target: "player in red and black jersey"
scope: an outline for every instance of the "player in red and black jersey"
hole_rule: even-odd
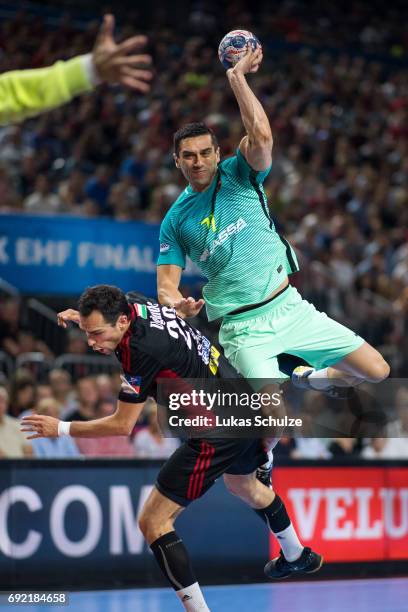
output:
[[[116,348],[115,353],[122,365],[124,376],[124,384],[118,399],[129,401],[129,394],[134,396],[134,401],[144,402],[148,396],[157,397],[157,380],[165,378],[204,379],[216,377],[226,379],[242,378],[215,346],[198,330],[176,315],[175,310],[158,304],[145,298],[140,293],[132,292],[126,295],[129,309],[130,324],[122,339]],[[138,388],[138,392],[135,396],[134,383]]]
[[[122,386],[119,394],[116,412],[112,415],[91,421],[66,423],[43,415],[33,415],[24,419],[23,430],[31,433],[30,438],[69,435],[76,437],[91,437],[130,434],[149,394],[156,397],[158,380],[167,377],[181,379],[221,379],[242,378],[205,336],[176,315],[175,310],[158,305],[152,301],[140,299],[140,294],[126,296],[120,289],[103,284],[86,290],[79,299],[78,311],[68,310],[59,314],[59,323],[66,327],[66,321],[75,321],[87,335],[89,345],[96,351],[106,355],[114,353],[123,366]],[[189,555],[182,541],[174,530],[174,521],[187,505],[204,494],[222,474],[229,491],[238,496],[252,507],[278,538],[282,548],[281,555],[267,564],[265,570],[270,577],[283,578],[295,573],[309,573],[319,570],[323,558],[300,544],[282,501],[276,493],[256,479],[256,469],[267,459],[262,439],[234,438],[201,438],[186,440],[166,462],[159,473],[156,484],[144,506],[139,522],[140,527],[162,571],[172,585],[185,609],[191,612],[208,609],[191,566]]]

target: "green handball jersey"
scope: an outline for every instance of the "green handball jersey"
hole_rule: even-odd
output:
[[[243,306],[264,301],[283,282],[287,275],[299,270],[296,255],[287,241],[277,233],[274,223],[270,216],[262,183],[271,170],[257,172],[251,168],[239,150],[234,155],[219,164],[217,173],[209,187],[204,192],[194,192],[189,184],[169,210],[161,225],[158,265],[172,264],[184,268],[187,255],[198,266],[208,281],[203,290],[209,321],[217,319]]]

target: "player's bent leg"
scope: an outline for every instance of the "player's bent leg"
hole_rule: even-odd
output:
[[[340,399],[345,399],[349,394],[346,390],[342,392],[341,387],[354,387],[364,382],[379,383],[389,376],[390,368],[388,364],[377,350],[365,341],[360,347],[351,352],[342,359],[330,367],[318,370],[310,366],[301,366],[294,369],[292,376],[292,381],[295,386],[300,388],[321,390],[330,396]]]
[[[302,299],[292,313],[293,325],[288,327],[290,331],[284,341],[284,349],[312,364],[313,368],[303,366],[295,368],[292,375],[292,382],[296,387],[324,390],[329,396],[331,389],[337,387],[344,387],[357,385],[364,381],[376,383],[385,379],[389,374],[389,367],[379,352],[370,345],[360,336],[350,329],[319,311],[311,304]]]
[[[172,586],[185,610],[189,612],[204,612],[209,610],[194,573],[188,552],[183,542],[174,529],[174,521],[184,508],[161,493],[155,487],[152,491],[143,508],[139,520],[139,526],[153,553],[162,572]]]
[[[265,567],[265,573],[269,578],[278,579],[284,578],[297,573],[311,573],[319,570],[323,562],[322,556],[316,553],[309,548],[302,545],[291,522],[283,502],[280,497],[256,479],[256,472],[246,475],[224,474],[224,481],[228,490],[251,506],[266,524],[278,540],[281,546],[280,556],[270,561]]]
[[[336,363],[330,368],[329,377],[334,379],[339,372],[343,372],[364,381],[375,383],[381,382],[389,376],[390,370],[390,366],[376,349],[366,342],[364,344]]]
[[[224,482],[228,491],[241,499],[253,508],[257,510],[262,509],[271,504],[275,497],[275,492],[270,488],[261,483],[256,476],[256,472],[246,475],[224,474]]]

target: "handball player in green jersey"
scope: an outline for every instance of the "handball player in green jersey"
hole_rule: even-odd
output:
[[[161,225],[158,265],[158,295],[160,303],[174,306],[182,317],[196,316],[205,303],[209,321],[222,318],[219,338],[228,359],[248,379],[281,379],[287,376],[280,371],[277,355],[288,352],[314,366],[296,368],[291,378],[298,384],[323,389],[337,384],[353,385],[363,381],[380,382],[389,375],[389,367],[379,352],[353,331],[330,318],[304,299],[289,282],[290,275],[298,269],[297,257],[286,239],[278,233],[269,211],[262,184],[271,169],[273,140],[270,124],[261,104],[248,85],[246,74],[257,71],[262,60],[262,49],[248,50],[247,54],[232,68],[227,71],[228,80],[237,101],[246,134],[241,141],[235,155],[220,162],[220,151],[214,133],[202,123],[189,124],[181,128],[174,136],[174,160],[189,183],[169,210]],[[208,280],[203,289],[203,299],[184,298],[178,288],[186,257],[190,257]]]

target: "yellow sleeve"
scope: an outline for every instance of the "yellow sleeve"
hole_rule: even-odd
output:
[[[13,71],[0,75],[0,125],[16,122],[64,104],[77,95],[91,90],[93,87],[84,65],[83,56],[79,56],[67,61],[59,61],[50,67],[37,69]]]

